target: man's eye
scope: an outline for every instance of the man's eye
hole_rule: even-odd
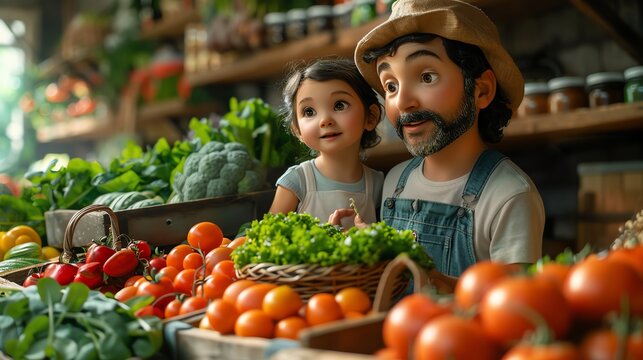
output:
[[[435,74],[429,73],[423,73],[422,76],[422,82],[427,83],[431,83],[435,81],[436,79],[436,78]]]
[[[306,117],[310,117],[315,115],[315,113],[314,109],[310,108],[304,108],[302,112],[302,114]]]
[[[396,84],[395,84],[391,82],[387,82],[384,87],[386,92],[391,93],[395,92],[397,88]]]
[[[335,103],[335,109],[336,111],[340,111],[345,109],[349,106],[348,105],[345,101],[339,101]]]

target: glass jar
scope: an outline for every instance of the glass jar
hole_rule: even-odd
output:
[[[616,72],[601,72],[588,75],[586,78],[586,84],[588,89],[589,107],[594,108],[610,104],[618,103],[622,103],[624,98],[624,77],[622,73]]]
[[[344,3],[337,4],[333,6],[333,28],[337,30],[343,29],[351,27],[351,18],[353,7],[353,2],[348,2]]]
[[[547,113],[549,110],[548,102],[549,88],[546,82],[527,82],[524,87],[524,96],[522,101],[517,110],[518,117],[524,117],[529,115]]]
[[[373,20],[377,17],[376,6],[376,0],[357,0],[351,14],[351,25],[354,27],[367,23]]]
[[[269,47],[278,45],[284,43],[286,40],[286,14],[282,12],[272,12],[266,14],[264,18],[265,32],[266,39],[265,40],[265,44]]]
[[[288,10],[286,15],[287,19],[286,26],[286,38],[290,41],[295,40],[299,40],[305,38],[307,34],[307,17],[306,10],[299,8]]]
[[[562,77],[554,78],[548,81],[550,92],[548,99],[549,108],[549,112],[553,114],[565,112],[579,108],[586,107],[588,102],[585,90],[585,80],[581,77],[573,77]]]
[[[626,83],[624,91],[625,95],[624,98],[626,103],[633,103],[639,101],[643,101],[643,66],[637,66],[626,69],[624,72],[624,76]]]
[[[333,26],[333,7],[326,5],[316,5],[311,7],[307,9],[308,27],[308,34],[311,35],[321,33],[327,31],[332,30]]]

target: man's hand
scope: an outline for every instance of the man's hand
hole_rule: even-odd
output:
[[[352,217],[354,222],[354,226],[355,226],[361,229],[365,228],[369,225],[363,221],[360,216],[356,214],[354,210],[349,208],[345,208],[341,209],[336,209],[330,216],[328,222],[333,225],[337,226],[341,226],[341,220],[346,217]]]

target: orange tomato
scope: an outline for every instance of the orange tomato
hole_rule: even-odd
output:
[[[184,300],[179,310],[179,315],[190,313],[205,308],[208,304],[208,300],[202,297],[193,296],[188,298]]]
[[[561,289],[562,289],[567,277],[572,269],[570,265],[552,262],[548,263],[544,263],[543,265],[538,267],[535,276],[548,279],[553,282]]]
[[[271,317],[276,320],[280,320],[297,314],[303,303],[299,294],[289,286],[285,285],[281,285],[268,291],[265,295],[262,302],[262,310]]]
[[[516,271],[514,267],[503,263],[495,262],[486,260],[476,263],[465,270],[460,277],[454,290],[454,295],[455,303],[460,309],[467,310],[478,304],[489,289],[501,280]]]
[[[275,327],[275,338],[286,338],[296,340],[298,339],[300,331],[310,326],[307,323],[302,317],[298,316],[291,316],[278,321]]]
[[[215,265],[213,270],[212,273],[213,275],[218,274],[227,276],[235,280],[237,279],[234,262],[231,260],[224,260]]]
[[[217,274],[208,277],[204,283],[197,288],[196,295],[202,296],[210,300],[217,299],[222,297],[224,292],[234,281],[230,278],[224,275]]]
[[[134,275],[130,277],[129,277],[124,284],[124,287],[132,286],[140,279],[144,277],[141,275]]]
[[[179,315],[179,311],[181,307],[182,303],[182,301],[176,298],[175,298],[167,304],[164,310],[164,315],[166,319],[169,318]]]
[[[193,288],[193,284],[195,279],[195,269],[186,269],[180,271],[176,276],[173,281],[173,285],[175,290],[190,295],[192,295]]]
[[[366,316],[365,313],[358,312],[354,311],[349,311],[343,314],[346,319],[355,319],[362,318]]]
[[[180,271],[176,268],[172,266],[167,266],[157,272],[159,273],[157,273],[159,277],[166,277],[172,281],[173,281],[176,276],[179,272]]]
[[[277,286],[273,284],[264,283],[260,283],[249,287],[240,292],[238,296],[235,304],[239,313],[242,313],[248,310],[253,309],[262,309],[262,306],[264,298],[269,291],[276,288]]]
[[[226,288],[223,294],[222,298],[232,304],[236,304],[237,299],[240,293],[247,288],[258,283],[251,280],[243,280],[239,280],[234,282]]]
[[[333,295],[328,293],[319,293],[312,296],[307,303],[305,313],[307,323],[313,326],[338,320],[343,319],[343,314],[340,306]]]
[[[223,239],[223,234],[221,229],[217,224],[210,222],[200,222],[191,227],[188,233],[187,238],[188,243],[194,248],[199,249],[205,254],[209,252],[220,245]]]
[[[202,255],[196,252],[192,252],[194,253],[187,254],[183,260],[183,269],[197,269],[202,265],[204,260]]]
[[[335,295],[335,299],[340,306],[344,315],[350,312],[356,312],[364,314],[370,310],[372,304],[368,294],[361,289],[356,287],[349,287],[341,290]]]
[[[242,237],[239,237],[230,242],[227,246],[228,248],[235,249],[244,243],[245,243],[246,239],[246,237],[244,236],[240,236]]]
[[[206,273],[210,274],[215,266],[220,262],[226,260],[231,261],[230,254],[233,249],[225,247],[218,247],[205,254]]]
[[[220,247],[227,247],[227,246],[231,241],[232,240],[226,237],[224,237],[221,242]]]
[[[239,336],[250,337],[255,337],[272,338],[274,334],[274,329],[275,327],[273,319],[261,310],[257,309],[251,309],[239,315],[234,327],[235,334]]]
[[[183,261],[185,257],[189,254],[195,251],[188,245],[184,244],[180,244],[171,249],[167,256],[166,261],[167,266],[171,266],[176,268],[178,270],[183,270]]]
[[[209,324],[212,329],[222,334],[229,334],[233,332],[238,317],[238,313],[234,304],[228,302],[221,299],[215,299],[206,307],[206,316],[208,319]]]
[[[121,302],[124,302],[131,298],[135,296],[138,290],[136,286],[132,285],[130,286],[125,287],[117,292],[114,296],[115,299]]]

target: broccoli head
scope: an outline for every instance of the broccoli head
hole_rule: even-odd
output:
[[[206,195],[208,197],[215,197],[229,195],[237,193],[236,183],[230,182],[220,178],[215,178],[217,179],[212,179],[208,182],[207,186]]]
[[[258,191],[264,188],[264,179],[257,171],[251,170],[247,170],[244,176],[241,180],[238,185],[238,193],[244,193]]]

